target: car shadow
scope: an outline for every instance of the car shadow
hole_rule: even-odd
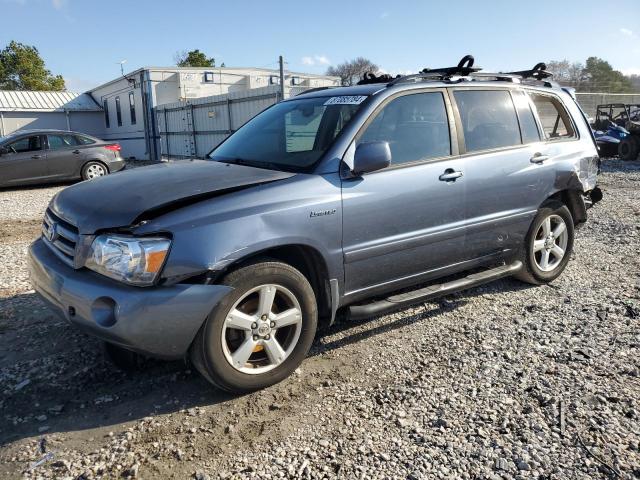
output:
[[[0,192],[26,191],[35,190],[41,190],[59,187],[66,187],[72,185],[76,183],[81,180],[69,180],[61,182],[56,182],[37,184],[33,184],[21,185],[6,187],[0,187]]]
[[[138,370],[129,374],[118,370],[104,357],[101,341],[80,332],[68,322],[55,316],[34,293],[29,293],[0,300],[0,409],[3,414],[0,420],[0,446],[25,438],[57,432],[68,432],[108,427],[157,415],[173,413],[187,409],[224,404],[224,410],[232,410],[243,397],[226,393],[214,388],[186,363],[145,359]],[[429,307],[416,313],[416,308],[401,310],[394,314],[369,320],[354,321],[342,320],[319,332],[310,353],[314,357],[413,324],[432,320],[441,313],[464,305],[469,298],[491,292],[517,291],[529,287],[514,280],[506,279],[427,303]],[[287,389],[286,381],[274,388]]]

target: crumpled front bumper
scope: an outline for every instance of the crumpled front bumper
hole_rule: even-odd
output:
[[[197,332],[209,314],[226,294],[231,291],[230,287],[222,285],[201,285],[181,284],[144,288],[127,286],[106,278],[87,269],[75,270],[63,263],[45,244],[41,238],[30,245],[28,258],[31,283],[36,291],[57,313],[87,332],[104,340],[150,356],[168,359],[176,359],[184,357]]]

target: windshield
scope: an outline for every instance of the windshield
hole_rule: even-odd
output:
[[[330,98],[322,97],[294,100],[280,103],[263,112],[250,121],[214,150],[210,155],[213,160],[288,171],[305,171],[319,160],[359,109],[366,96],[339,96]]]

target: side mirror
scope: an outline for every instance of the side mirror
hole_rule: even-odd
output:
[[[391,162],[391,153],[389,143],[384,140],[379,142],[372,142],[360,144],[356,149],[354,156],[353,167],[352,172],[357,175],[382,169],[388,167]]]
[[[3,155],[8,154],[9,152],[8,148],[4,147],[0,147],[0,156]]]

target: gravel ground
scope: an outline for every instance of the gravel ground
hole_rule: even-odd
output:
[[[24,264],[18,258],[0,269],[0,375],[0,478],[380,478],[557,479],[640,478],[640,164],[606,161],[600,180],[605,199],[590,212],[590,221],[578,231],[573,258],[564,274],[550,286],[533,287],[508,279],[366,322],[341,322],[317,337],[310,357],[289,380],[260,392],[235,398],[214,390],[184,364],[148,361],[136,373],[127,375],[114,370],[103,359],[98,342],[52,316],[24,284]],[[2,260],[21,254],[38,230],[27,223],[20,234],[0,241]],[[31,199],[52,189],[0,193],[0,199],[11,205],[23,202],[36,215],[47,202]],[[0,216],[0,224],[11,225],[15,218]]]

